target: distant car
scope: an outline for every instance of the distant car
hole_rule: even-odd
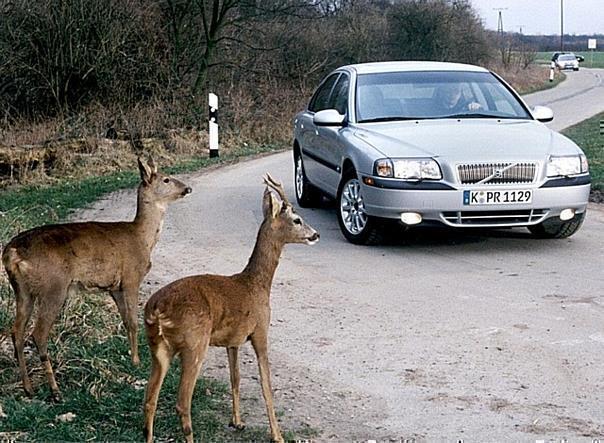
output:
[[[330,73],[319,86],[305,110],[295,116],[293,150],[295,191],[298,203],[303,207],[316,206],[324,194],[336,200],[338,223],[343,234],[351,243],[370,244],[379,242],[386,220],[395,221],[406,226],[437,223],[458,228],[527,227],[535,236],[545,238],[563,238],[574,234],[580,227],[585,217],[591,182],[586,158],[580,148],[569,139],[541,124],[553,120],[553,112],[548,108],[538,106],[531,110],[511,87],[495,74],[483,68],[469,65],[434,62],[384,62],[344,66]]]
[[[554,52],[552,56],[551,61],[554,61],[554,63],[560,54],[565,54],[565,52]]]
[[[561,70],[570,69],[577,71],[579,70],[579,61],[577,57],[574,53],[560,53],[555,58],[554,62],[557,68]]]
[[[576,58],[578,62],[584,62],[584,57],[580,55],[575,55]]]

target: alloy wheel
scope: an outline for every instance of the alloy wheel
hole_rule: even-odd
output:
[[[357,235],[363,232],[368,221],[368,217],[366,213],[362,196],[360,192],[360,183],[355,177],[347,182],[342,190],[340,201],[340,211],[345,228],[352,234]]]

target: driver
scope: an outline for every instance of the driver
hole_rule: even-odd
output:
[[[466,100],[462,93],[461,83],[445,83],[438,88],[436,95],[440,111],[444,114],[454,114],[477,110],[481,108],[480,104],[476,102]]]

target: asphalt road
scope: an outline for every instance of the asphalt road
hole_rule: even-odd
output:
[[[287,245],[273,283],[270,355],[276,404],[283,429],[298,431],[309,427],[320,431],[319,440],[396,439],[490,441],[604,437],[604,321],[604,209],[591,205],[583,229],[567,240],[534,240],[523,229],[459,234],[448,231],[425,231],[379,247],[361,247],[348,244],[339,232],[333,207],[310,210],[300,208],[299,213],[322,234],[317,246]],[[294,202],[291,152],[286,152],[186,177],[195,192],[170,208],[145,287],[148,293],[176,278],[197,273],[231,274],[243,269],[251,252],[261,218],[262,174],[267,171],[284,182],[290,199]],[[556,113],[555,124],[566,125],[604,109],[604,89],[601,83],[602,70],[581,70],[556,89],[528,96],[528,103],[550,105]],[[253,355],[247,347],[243,359],[243,418],[249,425],[268,426]],[[113,195],[83,214],[82,218],[108,218],[131,217],[132,194]],[[212,350],[203,373],[229,382],[225,350]]]
[[[548,106],[554,110],[554,120],[547,125],[553,129],[559,131],[586,119],[604,110],[604,69],[582,69],[576,72],[566,71],[567,79],[555,88],[528,95],[523,98],[530,106],[541,105]]]

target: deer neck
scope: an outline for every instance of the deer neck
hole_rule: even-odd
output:
[[[164,215],[166,211],[166,206],[145,195],[142,185],[138,193],[137,212],[133,223],[137,233],[149,254],[150,254],[158,240],[163,224]]]
[[[266,293],[270,293],[270,289],[276,269],[278,265],[284,242],[276,238],[270,226],[270,222],[265,220],[260,227],[254,249],[247,265],[242,274],[246,276],[256,285],[263,289]]]

